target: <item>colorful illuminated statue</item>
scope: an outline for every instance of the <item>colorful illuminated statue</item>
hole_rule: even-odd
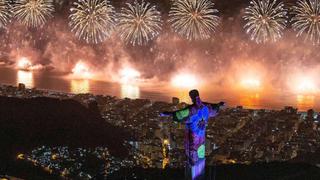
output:
[[[220,107],[224,106],[224,101],[217,104],[213,104],[202,102],[200,98],[198,90],[193,90],[189,92],[189,95],[192,100],[193,104],[181,110],[176,111],[172,112],[165,112],[161,113],[161,116],[172,116],[174,121],[178,122],[185,123],[186,127],[185,132],[185,152],[187,160],[186,163],[186,175],[187,179],[197,180],[204,179],[205,165],[205,136],[206,126],[209,118],[214,117],[218,114]]]

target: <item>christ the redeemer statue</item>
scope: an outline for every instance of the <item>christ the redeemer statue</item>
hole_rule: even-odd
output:
[[[220,107],[224,106],[224,101],[217,104],[213,104],[202,102],[200,98],[198,90],[190,90],[189,95],[192,100],[193,104],[188,106],[185,108],[177,111],[171,112],[165,112],[161,113],[161,116],[172,116],[174,121],[178,122],[185,123],[186,127],[185,130],[185,154],[187,159],[186,164],[186,179],[199,180],[205,178],[205,136],[206,126],[209,118],[214,117],[218,114]]]

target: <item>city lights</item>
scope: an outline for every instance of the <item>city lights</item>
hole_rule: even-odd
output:
[[[220,0],[116,0],[0,0],[0,141],[2,145],[0,156],[0,180],[25,178],[30,179],[183,179],[195,180],[214,179],[320,179],[320,0],[238,0],[234,1]]]

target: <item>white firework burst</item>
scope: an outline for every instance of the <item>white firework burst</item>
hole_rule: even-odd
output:
[[[111,5],[109,1],[103,0],[80,0],[74,3],[74,7],[71,8],[71,12],[69,26],[71,27],[71,31],[75,33],[76,37],[79,39],[84,40],[88,43],[94,43],[96,44],[105,41],[111,34],[114,29],[116,20],[114,7]]]
[[[4,28],[9,22],[11,17],[11,6],[8,0],[0,0],[0,28]]]
[[[154,39],[159,34],[162,29],[162,25],[161,14],[156,8],[156,7],[142,0],[140,4],[137,0],[132,4],[127,2],[127,7],[121,9],[119,16],[118,29],[118,33],[121,39],[128,44],[129,43],[133,45],[146,45],[149,41]]]
[[[220,18],[217,16],[218,10],[214,8],[214,3],[210,0],[174,0],[171,9],[169,13],[169,22],[174,31],[180,35],[190,40],[200,40],[209,39],[216,30],[220,22]]]
[[[284,7],[284,3],[280,2],[278,4],[277,0],[254,0],[250,2],[250,6],[245,9],[245,13],[244,20],[247,22],[244,27],[246,31],[250,36],[250,38],[258,43],[265,43],[269,41],[275,42],[280,39],[283,35],[283,31],[286,27],[287,21],[287,11]]]
[[[34,28],[43,26],[47,21],[48,18],[52,17],[52,13],[54,12],[53,0],[18,0],[14,5],[13,10],[13,14],[14,16],[19,22],[28,27],[32,27]]]
[[[319,44],[320,42],[320,1],[318,0],[298,0],[297,5],[293,7],[294,18],[293,16],[292,21],[293,22],[292,26],[295,31],[297,31],[297,36],[300,36],[305,35],[305,40],[309,40],[315,44]]]

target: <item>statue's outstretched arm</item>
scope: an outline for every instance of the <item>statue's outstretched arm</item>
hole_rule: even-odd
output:
[[[160,113],[160,116],[165,117],[172,116],[174,121],[178,122],[182,122],[190,115],[190,111],[189,109],[191,108],[187,107],[185,108],[177,111],[169,112],[167,111]]]
[[[225,106],[225,102],[220,102],[216,104],[209,103],[205,103],[208,104],[210,107],[210,117],[214,117],[218,114],[219,110]]]

